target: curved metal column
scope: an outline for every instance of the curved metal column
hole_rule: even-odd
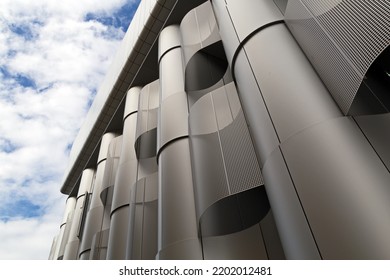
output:
[[[195,207],[188,134],[188,111],[187,98],[184,86],[183,59],[182,55],[180,30],[178,26],[169,26],[162,31],[159,38],[159,53],[161,94],[158,133],[158,140],[159,184],[159,200],[158,259],[202,259],[202,253],[198,234]]]
[[[110,217],[113,193],[115,179],[120,157],[122,144],[122,136],[118,136],[111,140],[109,145],[103,179],[102,184],[103,187],[100,194],[100,198],[103,203],[104,207],[102,220],[101,225],[101,230],[96,233],[93,239],[91,251],[90,259],[106,259],[108,245],[108,241],[110,232]]]
[[[185,16],[180,26],[185,60],[185,85],[190,101],[189,125],[190,129],[191,156],[194,180],[197,216],[205,259],[267,259],[276,255],[266,254],[271,248],[270,240],[264,237],[262,233],[268,225],[261,222],[270,210],[268,199],[264,188],[260,169],[246,123],[228,65],[219,34],[215,18],[210,3],[208,2],[196,8]],[[273,228],[276,238],[278,232]],[[283,258],[283,254],[276,258]],[[268,216],[272,218],[272,212]]]
[[[69,235],[69,239],[67,244],[65,248],[64,257],[65,260],[76,260],[78,257],[78,252],[80,241],[80,239],[85,221],[83,218],[85,219],[88,203],[86,203],[91,192],[91,189],[95,173],[95,169],[85,169],[82,174],[76,202],[75,210],[71,227]]]
[[[67,244],[69,236],[69,234],[72,222],[74,211],[76,203],[76,198],[74,197],[68,197],[66,204],[65,212],[63,218],[60,228],[60,232],[58,237],[57,240],[56,249],[54,257],[54,259],[63,259],[66,244]]]
[[[159,102],[159,81],[157,80],[142,88],[139,97],[135,142],[134,148],[138,161],[136,176],[128,186],[130,187],[130,202],[129,213],[130,217],[126,259],[155,259],[157,252],[157,169],[156,151],[157,131],[157,118]]]
[[[244,5],[240,2],[229,0],[225,1],[215,0],[213,6],[217,19],[220,23],[222,40],[233,72],[243,107],[261,164],[267,191],[287,258],[294,259],[374,259],[389,258],[389,236],[390,222],[380,218],[390,211],[389,204],[384,201],[383,197],[390,197],[390,191],[387,187],[390,183],[389,173],[353,120],[343,115],[289,31],[281,21],[283,17],[271,1],[246,1]],[[294,3],[300,1],[288,1]]]
[[[123,134],[121,154],[116,176],[111,210],[111,221],[107,255],[107,259],[126,259],[127,246],[126,246],[129,233],[130,215],[129,217],[130,194],[130,187],[136,183],[137,177],[137,169],[138,161],[135,150],[135,140],[139,95],[142,88],[134,87],[128,91],[125,105]]]
[[[104,206],[100,196],[103,187],[103,179],[105,171],[107,156],[110,142],[117,135],[113,133],[105,133],[102,138],[98,157],[95,180],[93,186],[90,204],[89,205],[85,223],[79,251],[79,259],[86,260],[90,259],[92,256],[91,251],[92,249],[94,236],[101,231],[101,227],[103,222],[104,212]]]

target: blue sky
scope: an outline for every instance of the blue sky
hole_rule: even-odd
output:
[[[0,259],[47,259],[53,238],[58,233],[63,213],[66,197],[59,192],[62,177],[68,162],[69,148],[74,140],[98,88],[104,77],[119,44],[125,33],[140,0],[69,0],[65,1],[49,0],[0,0],[0,241]]]

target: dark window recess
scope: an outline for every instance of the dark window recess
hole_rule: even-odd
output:
[[[367,115],[387,113],[390,112],[390,47],[387,47],[376,59],[372,64],[366,74],[360,86],[354,99],[348,114],[353,116],[360,115]]]

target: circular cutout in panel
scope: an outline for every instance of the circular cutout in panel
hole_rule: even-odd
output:
[[[196,91],[209,88],[215,84],[222,79],[226,72],[228,68],[228,64],[221,40],[204,48],[197,52],[189,61],[186,67],[185,72],[185,89],[187,92]]]
[[[258,223],[266,216],[270,209],[268,198],[264,186],[258,186],[258,187],[230,196],[224,198],[210,206],[202,215],[200,218],[200,223],[201,233],[203,237],[210,236],[215,236],[226,235],[246,229]]]

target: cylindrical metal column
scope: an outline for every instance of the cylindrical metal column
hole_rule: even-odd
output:
[[[75,210],[69,236],[68,242],[65,248],[64,260],[74,260],[78,259],[78,252],[82,230],[85,222],[84,218],[86,214],[88,204],[87,202],[90,194],[95,172],[95,169],[85,169],[82,174],[82,175],[78,192],[77,197]]]
[[[79,259],[86,260],[90,259],[90,255],[95,235],[100,231],[103,222],[104,212],[104,206],[100,196],[103,186],[103,180],[105,169],[109,145],[111,141],[116,135],[113,133],[105,133],[102,138],[99,153],[97,164],[95,180],[93,186],[91,199],[83,231],[79,253]]]
[[[214,0],[213,6],[221,31],[221,36],[237,86],[242,104],[261,164],[267,191],[287,258],[296,259],[314,259],[389,258],[389,222],[378,218],[390,212],[389,205],[382,197],[389,197],[390,175],[364,136],[352,120],[344,117],[321,80],[284,24],[282,15],[272,1],[260,1],[250,0],[242,2],[231,0]],[[301,1],[288,1],[294,3]]]
[[[161,88],[160,89],[160,105],[158,135],[158,139],[159,185],[159,204],[158,259],[202,259],[201,245],[198,236],[191,166],[188,132],[188,106],[187,97],[184,87],[184,77],[180,30],[178,26],[169,26],[162,31],[159,38],[159,59]]]
[[[126,98],[124,117],[124,123],[122,145],[121,155],[117,172],[113,194],[113,198],[111,210],[111,222],[108,246],[107,259],[126,259],[127,243],[129,232],[129,222],[130,218],[129,214],[130,196],[130,187],[137,182],[137,169],[138,161],[135,150],[135,141],[138,106],[138,101],[141,88],[137,87],[133,87],[128,92]]]
[[[63,259],[64,251],[65,251],[65,247],[68,241],[70,229],[71,227],[73,216],[74,211],[76,203],[76,198],[74,197],[68,197],[66,204],[65,212],[63,218],[60,228],[60,232],[57,240],[56,249],[54,257],[54,259]]]
[[[157,131],[157,115],[159,103],[159,81],[157,80],[142,88],[139,97],[135,142],[134,146],[138,160],[136,181],[132,181],[130,186],[130,202],[129,213],[130,217],[127,248],[127,259],[155,259],[157,251],[157,169],[156,151]]]

